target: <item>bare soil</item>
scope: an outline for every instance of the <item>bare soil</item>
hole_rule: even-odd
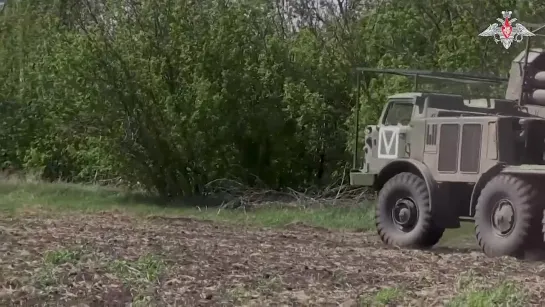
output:
[[[181,218],[140,218],[111,213],[89,215],[63,215],[57,218],[29,214],[14,218],[0,217],[0,305],[121,306],[131,302],[145,306],[224,306],[235,305],[258,306],[340,306],[360,306],[362,299],[371,298],[383,288],[401,289],[402,294],[395,297],[396,304],[425,306],[442,305],[460,291],[460,281],[469,273],[491,284],[506,278],[525,287],[531,304],[538,304],[545,299],[545,265],[538,262],[523,262],[508,258],[492,259],[471,248],[457,249],[440,246],[430,251],[400,250],[386,247],[379,242],[374,233],[352,233],[313,228],[295,224],[283,229],[260,229]]]

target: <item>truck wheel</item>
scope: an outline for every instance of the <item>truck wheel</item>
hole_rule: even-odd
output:
[[[428,248],[436,244],[442,236],[444,229],[435,225],[432,216],[430,202],[430,196],[425,181],[415,174],[405,172],[397,175],[388,180],[379,193],[378,198],[376,212],[376,225],[379,236],[384,243],[395,246],[409,248]]]
[[[488,182],[481,192],[476,206],[475,221],[476,237],[479,245],[485,254],[491,257],[500,256],[522,257],[524,251],[530,244],[534,225],[539,225],[539,216],[536,211],[540,208],[537,199],[538,193],[532,184],[521,178],[506,174],[500,174]]]

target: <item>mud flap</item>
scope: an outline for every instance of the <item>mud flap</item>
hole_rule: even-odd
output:
[[[459,212],[457,210],[459,206],[451,205],[450,198],[450,190],[444,185],[438,184],[434,180],[435,190],[433,194],[433,204],[432,202],[433,209],[432,213],[435,221],[440,225],[446,228],[459,228],[460,226]]]

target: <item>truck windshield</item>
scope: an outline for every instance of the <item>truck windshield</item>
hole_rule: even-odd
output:
[[[413,110],[414,105],[411,103],[394,101],[389,104],[389,107],[385,116],[383,124],[386,125],[399,125],[397,124],[405,125],[409,125],[412,116]]]

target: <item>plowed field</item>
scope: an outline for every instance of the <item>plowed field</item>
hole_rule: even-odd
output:
[[[280,229],[260,229],[181,218],[139,218],[121,214],[102,213],[61,215],[58,219],[29,213],[15,218],[0,217],[0,305],[124,306],[132,302],[134,306],[224,306],[235,305],[258,306],[345,306],[392,305],[439,306],[450,302],[477,299],[486,294],[496,295],[499,301],[527,302],[523,305],[538,304],[545,299],[545,265],[538,262],[523,262],[508,258],[490,259],[474,248],[437,247],[430,251],[399,250],[383,246],[372,233],[330,231],[296,224]],[[513,282],[521,291],[514,289],[502,280]]]

